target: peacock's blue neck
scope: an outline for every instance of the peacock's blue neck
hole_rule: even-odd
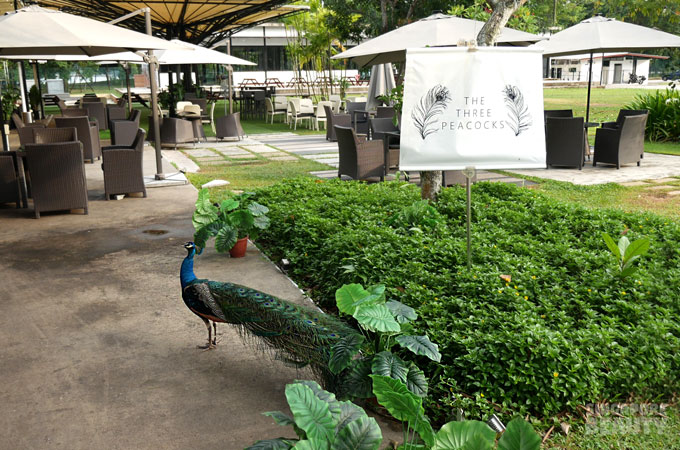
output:
[[[193,256],[194,258],[195,251],[192,249],[189,253],[184,259],[181,266],[180,272],[180,276],[181,286],[183,290],[186,286],[197,278],[193,271],[194,263]]]

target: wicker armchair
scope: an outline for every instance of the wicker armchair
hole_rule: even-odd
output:
[[[648,114],[648,110],[629,110],[621,109],[618,114],[616,122],[605,122],[601,124],[602,128],[616,129],[621,127],[623,124],[624,117],[631,116]]]
[[[130,146],[107,146],[102,149],[102,169],[104,174],[105,194],[106,200],[109,200],[111,195],[135,193],[140,191],[145,198],[147,195],[143,175],[143,151],[145,132],[143,129],[138,129],[135,138]]]
[[[240,122],[240,113],[235,113],[220,117],[215,121],[216,129],[216,139],[223,139],[229,137],[236,137],[240,140],[242,136],[246,136]]]
[[[62,111],[62,117],[83,117],[83,116],[87,117],[88,115],[88,110],[84,108],[72,108],[70,107]]]
[[[88,202],[85,172],[83,161],[82,143],[78,141],[46,144],[27,144],[26,149],[26,159],[31,171],[31,188],[36,219],[40,218],[40,213],[46,211],[55,211],[77,209],[84,209],[84,213],[88,215]]]
[[[128,116],[127,108],[124,103],[123,105],[106,105],[106,112],[110,130],[112,128],[111,121],[116,120],[127,120]]]
[[[376,110],[376,118],[387,118],[391,119],[395,116],[396,112],[393,106],[378,106]]]
[[[346,112],[350,115],[352,128],[359,134],[368,134],[369,125],[368,121],[369,115],[367,110],[366,112],[366,102],[348,101],[346,104]]]
[[[556,117],[557,118],[572,118],[573,116],[573,111],[571,110],[544,110],[544,124],[546,124],[548,118]]]
[[[70,142],[78,140],[77,129],[74,127],[65,128],[43,128],[45,129],[37,128],[33,130],[33,143],[40,144],[63,142]]]
[[[160,133],[161,145],[173,145],[176,149],[179,144],[193,143],[195,140],[192,125],[190,121],[176,118],[163,118],[160,128]],[[149,138],[155,140],[153,133],[153,121],[150,115],[149,120],[150,129]]]
[[[327,124],[326,135],[326,139],[332,142],[337,141],[337,138],[334,126],[351,127],[351,122],[349,114],[336,114],[327,106],[324,107],[326,114]]]
[[[19,136],[20,144],[23,148],[26,144],[33,143],[33,130],[37,128],[45,128],[45,125],[40,123],[35,123],[25,124],[16,112],[11,114],[11,119],[15,126],[17,130]]]
[[[383,144],[385,163],[386,161],[385,168],[386,173],[391,168],[398,168],[400,153],[400,146],[399,137],[390,136],[385,133],[397,132],[400,130],[393,123],[391,118],[374,118],[369,120],[372,140],[381,141]]]
[[[17,208],[22,208],[21,194],[18,161],[16,152],[12,151],[8,152],[4,151],[0,153],[0,203],[15,203]]]
[[[109,128],[105,105],[99,101],[91,101],[89,102],[83,102],[82,107],[87,110],[88,114],[87,114],[91,121],[96,120],[100,130],[108,130]]]
[[[136,138],[137,131],[140,127],[140,122],[141,112],[138,110],[133,110],[129,120],[110,120],[109,122],[110,126],[111,140],[112,145],[119,146],[130,146]]]
[[[584,118],[562,117],[548,117],[546,120],[546,168],[553,166],[557,166],[578,167],[579,171],[583,167],[585,155]]]
[[[595,149],[593,157],[593,167],[599,162],[616,165],[618,170],[622,164],[635,163],[639,166],[644,150],[644,141],[645,127],[647,119],[647,114],[624,116],[621,127],[619,128],[600,128],[596,129]]]
[[[78,139],[83,145],[83,152],[85,160],[89,160],[92,164],[95,159],[101,158],[101,146],[98,128],[97,125],[91,125],[89,121],[88,117],[59,117],[55,119],[57,128],[76,128]]]
[[[338,177],[347,176],[355,180],[365,180],[379,178],[381,182],[384,178],[384,158],[383,143],[380,141],[366,141],[362,142],[352,128],[337,126],[336,124],[335,129],[338,140],[339,162]]]

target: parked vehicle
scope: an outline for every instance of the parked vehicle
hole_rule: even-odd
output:
[[[661,79],[665,81],[670,80],[676,80],[680,79],[680,70],[675,70],[675,71],[663,74]]]
[[[628,82],[629,84],[633,84],[637,83],[641,85],[643,84],[647,77],[643,76],[644,75],[639,76],[633,73],[631,73],[629,77],[629,81]]]

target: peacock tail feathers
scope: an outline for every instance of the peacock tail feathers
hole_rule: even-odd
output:
[[[436,121],[438,116],[446,109],[451,97],[448,89],[440,84],[430,88],[426,94],[422,96],[420,100],[413,110],[411,116],[417,129],[423,140],[429,135],[437,131]]]
[[[505,104],[508,111],[508,120],[505,121],[515,134],[517,136],[528,129],[532,124],[532,117],[528,110],[528,106],[525,105],[523,95],[520,89],[516,86],[510,85],[506,85],[503,91]]]
[[[194,298],[216,309],[213,315],[225,322],[236,326],[241,336],[250,344],[280,360],[296,367],[309,366],[324,379],[327,386],[334,384],[335,376],[328,371],[331,347],[341,338],[358,332],[340,320],[324,313],[292,303],[253,289],[233,283],[202,280],[196,280],[185,288],[185,297]]]

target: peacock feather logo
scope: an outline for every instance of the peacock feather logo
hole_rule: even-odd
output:
[[[446,109],[448,104],[451,99],[451,95],[448,89],[441,85],[436,85],[430,89],[423,95],[411,114],[414,124],[423,140],[429,135],[438,131],[436,124],[437,117]]]
[[[532,124],[532,117],[528,110],[528,107],[525,105],[523,95],[518,87],[507,84],[503,90],[505,104],[508,111],[508,120],[505,121],[508,126],[512,129],[516,136],[518,136],[524,131],[530,128]]]

